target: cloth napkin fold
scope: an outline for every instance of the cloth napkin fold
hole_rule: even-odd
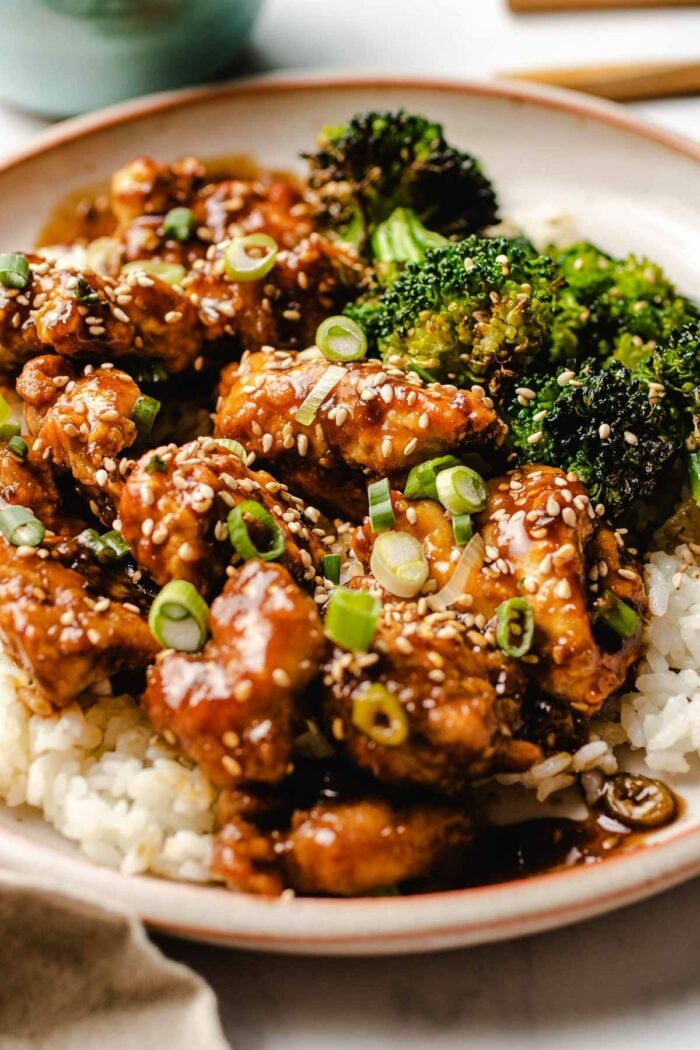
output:
[[[34,881],[9,872],[0,872],[0,1050],[215,1050],[230,1050],[218,1020],[215,996],[205,982],[186,967],[168,960],[150,943],[139,920],[128,912],[113,910],[97,900],[85,900],[70,896],[62,887]]]

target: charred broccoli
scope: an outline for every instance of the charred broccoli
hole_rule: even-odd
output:
[[[493,187],[474,158],[447,143],[441,125],[425,118],[399,110],[392,112],[371,112],[358,114],[342,126],[326,128],[320,136],[317,152],[306,155],[310,165],[309,183],[311,195],[321,226],[350,242],[366,254],[371,255],[373,230],[398,208],[411,210],[422,225],[444,236],[464,236],[493,223],[497,216],[497,204]]]
[[[602,369],[599,361],[589,359],[581,364],[576,374],[569,370],[556,376],[549,372],[531,374],[523,379],[508,409],[510,429],[509,440],[521,463],[542,463],[574,472],[587,488],[593,503],[602,503],[613,516],[627,508],[636,497],[649,495],[683,444],[683,423],[672,402],[656,396],[656,391],[617,361]]]
[[[556,360],[592,355],[619,360],[635,372],[648,359],[656,345],[666,340],[685,323],[698,316],[696,308],[680,295],[659,266],[646,259],[632,255],[617,260],[586,241],[573,245],[556,256],[565,283],[558,293],[550,342],[551,357]]]
[[[472,236],[458,243],[450,243],[441,248],[427,250],[423,263],[408,263],[394,283],[377,298],[372,296],[345,309],[365,329],[370,344],[377,348],[383,358],[404,366],[413,364],[441,380],[463,382],[490,382],[493,392],[533,358],[542,345],[551,325],[553,292],[557,282],[556,269],[549,258],[537,255],[525,240],[487,239]]]

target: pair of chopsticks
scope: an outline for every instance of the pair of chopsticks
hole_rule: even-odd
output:
[[[700,61],[679,62],[643,62],[574,68],[521,71],[503,75],[516,79],[563,87],[617,101],[627,101],[687,95],[700,94]],[[511,10],[518,13],[554,13],[562,11],[609,10],[616,8],[647,8],[663,6],[700,6],[700,0],[508,0]]]

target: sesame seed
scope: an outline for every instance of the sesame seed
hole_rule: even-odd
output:
[[[516,390],[516,394],[527,401],[535,399],[537,395],[535,391],[530,388],[518,387]],[[483,388],[479,388],[482,392],[482,397],[484,393]],[[472,393],[476,389],[472,386]]]
[[[638,574],[634,570],[626,568],[619,568],[618,571],[618,575],[626,579],[631,580],[637,580]]]
[[[598,433],[600,438],[604,440],[610,437],[611,431],[610,426],[606,423],[602,423],[599,427]]]
[[[418,424],[419,428],[424,430],[428,429],[430,421],[428,413],[424,411],[420,416],[418,420]]]
[[[382,456],[386,459],[392,456],[393,450],[393,446],[392,439],[388,437],[382,438],[381,446],[381,450]]]
[[[169,311],[164,315],[164,319],[167,324],[172,324],[176,323],[181,320],[183,315],[180,311],[175,310],[173,311]]]
[[[560,598],[565,600],[571,598],[571,587],[569,581],[566,579],[562,579],[555,585],[554,591],[555,595]]]
[[[221,757],[221,764],[228,773],[235,777],[241,776],[243,770],[239,762],[238,762],[230,755],[227,754]]]
[[[624,438],[625,442],[633,446],[638,445],[638,438],[634,433],[629,431],[624,431]]]
[[[403,450],[403,454],[408,457],[416,448],[418,443],[418,439],[416,437],[412,437],[406,444]]]
[[[575,378],[576,374],[574,371],[568,370],[564,370],[557,378],[557,384],[561,387],[563,387],[569,383],[571,379]]]
[[[87,630],[86,635],[91,644],[95,645],[99,645],[101,638],[100,632],[97,629],[91,628]]]
[[[537,444],[541,440],[543,436],[542,430],[534,432],[527,437],[527,443],[531,445]]]
[[[222,743],[225,747],[233,749],[239,746],[240,742],[240,738],[238,734],[231,730],[227,730],[222,736]]]
[[[240,702],[243,702],[249,699],[252,694],[253,687],[251,680],[245,680],[240,682],[233,691],[233,695],[236,700]]]
[[[575,528],[577,524],[577,517],[576,513],[572,507],[565,507],[561,513],[564,523],[572,528]]]
[[[550,496],[547,501],[546,508],[547,514],[553,517],[557,516],[561,510],[561,506],[559,502],[552,496]]]

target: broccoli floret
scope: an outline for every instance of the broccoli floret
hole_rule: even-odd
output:
[[[347,308],[347,312],[364,327],[369,341],[385,359],[405,367],[412,362],[438,379],[460,382],[489,382],[494,393],[511,376],[530,361],[540,349],[551,325],[553,290],[557,280],[555,267],[549,257],[537,256],[527,242],[474,237],[426,251],[424,263],[408,263],[394,283],[378,297],[370,297]]]
[[[651,495],[658,480],[681,448],[683,424],[674,406],[664,399],[658,399],[649,385],[617,361],[604,368],[593,358],[581,363],[576,374],[535,373],[524,377],[507,411],[510,427],[509,440],[521,463],[542,463],[574,472],[586,487],[594,504],[603,503],[610,514],[615,515],[628,507],[636,497]]]
[[[320,225],[368,253],[374,228],[386,220],[396,208],[409,208],[424,226],[445,236],[463,236],[494,223],[497,216],[497,205],[493,187],[474,158],[446,142],[441,124],[399,110],[394,112],[372,112],[357,114],[346,124],[325,129],[320,137],[317,152],[306,155],[310,163],[309,185]]]
[[[550,339],[550,353],[554,360],[595,355],[605,359],[615,358],[634,371],[647,361],[657,344],[669,338],[677,329],[697,315],[697,309],[680,295],[659,266],[646,259],[632,255],[617,260],[586,241],[558,253],[557,260],[566,282],[558,293],[553,327]]]
[[[675,333],[653,352],[649,365],[650,372],[671,396],[681,398],[689,412],[696,417],[700,415],[700,319],[685,325]]]

